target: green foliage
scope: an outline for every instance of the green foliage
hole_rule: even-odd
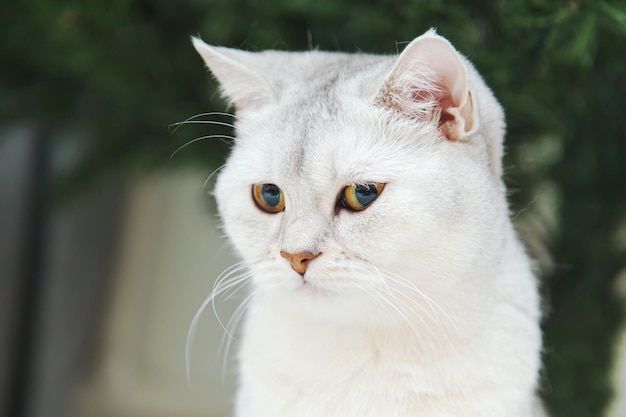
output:
[[[154,0],[70,1],[32,0],[0,3],[0,119],[5,123],[21,118],[49,127],[62,140],[73,140],[81,154],[60,185],[64,192],[88,189],[105,175],[192,164],[216,165],[223,156],[225,146],[213,140],[190,144],[170,160],[168,155],[195,136],[230,133],[207,125],[185,125],[171,136],[167,126],[199,113],[223,109],[223,104],[209,92],[206,74],[189,43],[189,36],[198,34],[211,43],[255,50],[269,48],[297,50],[313,47],[329,50],[393,53],[414,37],[434,25],[475,63],[507,110],[508,119],[507,181],[519,191],[511,197],[514,208],[526,207],[542,186],[549,185],[555,194],[555,223],[544,232],[555,266],[546,270],[544,289],[547,301],[544,397],[555,417],[598,417],[612,396],[609,380],[614,339],[623,319],[622,305],[612,288],[615,278],[626,266],[626,244],[617,237],[626,226],[626,4],[622,1],[577,0],[565,1],[533,0],[486,1],[436,0],[378,0],[366,2],[351,0],[276,0],[270,3],[257,0]]]

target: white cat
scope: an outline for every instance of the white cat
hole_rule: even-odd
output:
[[[236,417],[526,417],[542,415],[536,396],[541,346],[539,297],[531,266],[509,218],[501,165],[504,122],[502,109],[471,64],[432,29],[409,44],[398,57],[313,51],[298,53],[271,51],[255,53],[210,46],[194,38],[195,47],[219,82],[223,93],[235,106],[237,138],[230,156],[216,183],[215,195],[225,231],[249,273],[251,290],[239,354],[239,382],[235,413]]]

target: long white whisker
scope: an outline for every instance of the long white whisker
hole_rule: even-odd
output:
[[[175,126],[174,130],[171,133],[172,135],[182,126],[189,123],[192,123],[193,120],[199,118],[199,117],[212,116],[222,116],[233,117],[233,115],[229,113],[221,112],[208,112],[204,113],[200,113],[190,117],[183,121],[174,123],[169,125],[169,129]]]
[[[413,300],[414,302],[420,309],[423,312],[430,318],[436,322],[437,324],[441,326],[438,315],[429,301],[428,297],[426,297],[424,293],[415,286],[409,282],[406,283],[401,281],[399,276],[395,278],[388,273],[382,275],[384,280],[389,280],[405,288],[415,292],[421,297],[425,299],[430,308],[431,314],[420,304],[415,300]],[[391,290],[398,292],[396,293],[404,294],[403,292],[396,289],[390,289]]]
[[[225,139],[236,140],[233,136],[217,134],[213,134],[213,135],[202,136],[187,142],[178,148],[170,155],[170,159],[171,159],[179,152],[183,149],[192,144],[199,141],[203,140],[219,138]]]
[[[422,291],[416,286],[405,278],[385,270],[384,274],[388,279],[406,288],[414,291],[422,297],[429,305],[433,309],[433,313],[437,316],[439,315],[434,311],[434,307],[445,317],[452,327],[457,334],[460,334],[459,330],[455,322],[443,308],[433,299]]]
[[[413,312],[417,317],[421,317],[417,311],[410,307],[411,304],[416,306],[421,312],[425,313],[436,326],[436,330],[437,328],[441,333],[441,334],[445,339],[449,346],[452,346],[453,344],[445,328],[441,323],[437,314],[433,311],[434,316],[428,313],[428,311],[416,300],[410,297],[407,297],[405,293],[397,289],[392,287],[391,290],[401,295],[405,301],[403,301],[398,297],[393,297],[396,299],[406,308]],[[434,332],[430,331],[440,347],[442,347],[439,338],[435,336]],[[430,330],[431,328],[425,322],[425,324]]]
[[[398,303],[400,307],[402,307],[410,312],[413,317],[417,318],[436,343],[441,347],[440,340],[439,338],[428,322],[424,318],[420,312],[427,313],[421,305],[414,303],[418,308],[419,306],[420,311],[417,311],[413,308],[406,302],[402,299],[392,293],[387,293],[390,298],[390,302]],[[403,293],[392,288],[392,290],[406,298],[406,294]],[[429,314],[428,316],[432,321],[432,317]]]
[[[231,128],[235,128],[235,125],[231,123],[211,120],[192,120],[188,121],[178,122],[171,125],[176,127],[172,133],[172,134],[181,127],[180,126],[188,124],[207,124],[214,125],[223,126]]]
[[[410,319],[394,302],[400,303],[402,308],[403,307],[411,312],[422,324],[435,340],[438,340],[432,329],[420,314],[405,303],[398,297],[392,293],[392,289],[387,284],[383,275],[375,265],[369,262],[365,258],[361,257],[359,258],[367,265],[374,269],[378,278],[379,278],[378,283],[386,289],[386,294],[392,299],[388,299],[380,290],[374,295],[377,295],[397,312],[416,333],[419,333]],[[418,307],[422,310],[432,319],[428,312],[424,310],[422,306],[418,305]],[[363,286],[361,289],[366,290]],[[397,292],[403,295],[405,295],[400,292]]]
[[[229,275],[222,279],[220,283],[216,288],[212,296],[214,300],[219,296],[229,291],[234,287],[241,284],[244,281],[249,278],[252,274],[249,272],[239,275],[233,275],[236,273],[242,271],[240,270],[245,268],[243,267],[232,271]],[[225,298],[222,297],[223,301],[227,300],[232,294]]]
[[[381,282],[390,296],[399,301],[402,302],[400,299],[392,294],[392,288],[388,285],[386,281],[386,277],[375,265],[368,262],[367,264],[371,266],[375,270],[380,282]],[[417,307],[423,312],[432,320],[438,323],[438,320],[434,318],[418,303],[414,301]],[[400,294],[405,295],[400,291],[395,291]],[[419,294],[422,295],[421,291],[417,290]],[[422,315],[416,314],[417,317],[421,317]],[[404,303],[402,304],[408,308],[408,306]],[[392,279],[392,281],[400,283],[397,281]],[[416,312],[411,309],[414,313]],[[436,314],[434,312],[435,316],[436,318]]]
[[[223,286],[229,281],[238,278],[232,276],[245,269],[245,265],[241,262],[233,265],[222,272],[218,277],[214,283],[211,293],[212,300],[214,301],[217,296],[223,292]]]
[[[365,292],[369,295],[383,308],[387,309],[385,305],[381,302],[379,298],[380,294],[380,287],[372,288],[367,288],[355,281],[352,282],[361,290]],[[350,270],[353,272],[353,276],[360,276],[356,273],[356,269],[352,266],[349,266]],[[364,259],[366,258],[360,257],[360,259],[367,265],[372,265]],[[383,279],[378,282],[386,285]]]
[[[204,182],[202,188],[203,192],[205,190],[207,185],[211,179],[215,174],[226,166],[225,163],[214,170],[207,178]]]
[[[221,294],[221,293],[226,290],[219,290],[218,292],[214,292],[213,296],[211,298],[211,303],[212,309],[217,320],[220,325],[224,331],[228,336],[232,338],[233,337],[229,332],[227,328],[223,323],[217,311],[215,304],[215,300],[217,296]]]
[[[222,281],[230,275],[239,271],[244,267],[243,262],[239,262],[225,269],[216,280],[214,284],[213,289],[209,295],[205,299],[193,317],[187,332],[185,351],[185,364],[187,383],[190,388],[191,386],[191,375],[190,371],[192,346],[200,319],[204,311],[209,304],[214,304],[216,286]],[[218,322],[221,322],[218,316]]]
[[[235,295],[246,285],[248,280],[252,277],[252,273],[248,273],[239,277],[237,280],[234,280],[228,284],[228,291],[230,291],[230,294],[225,294],[222,298],[222,302],[228,301],[230,299]],[[226,288],[225,290],[224,292],[226,292]]]
[[[356,286],[361,290],[372,297],[378,305],[390,312],[388,306],[381,301],[384,297],[380,294],[380,288],[368,288],[364,286],[355,283]]]
[[[384,293],[378,292],[380,293],[375,294],[390,307],[408,324],[415,334],[419,334],[419,332],[412,320],[393,302],[386,297]],[[423,321],[423,319],[418,316],[418,317],[422,322],[426,328],[430,331],[430,329]]]
[[[376,274],[376,275],[379,279],[379,283],[383,285],[388,293],[389,291],[390,293],[390,289],[386,281],[380,271],[374,264],[370,263],[364,258],[362,257],[363,262],[367,265],[375,270]]]
[[[246,297],[234,311],[227,325],[230,334],[235,334],[237,327],[243,316],[246,310],[250,305],[252,301],[261,291],[260,289],[256,289]],[[238,342],[236,338],[232,337],[227,337],[226,334],[223,334],[218,351],[223,353],[222,374],[223,381],[225,378],[229,355],[232,342]]]
[[[408,280],[396,274],[389,272],[383,273],[374,265],[364,260],[365,263],[375,270],[380,282],[385,288],[387,293],[391,299],[412,313],[415,317],[419,319],[439,344],[439,338],[436,337],[431,327],[422,317],[420,312],[424,314],[433,322],[449,344],[453,343],[452,342],[440,320],[438,315],[433,306],[434,301]],[[408,296],[404,292],[392,287],[387,284],[388,280],[414,292],[427,302],[430,312],[416,299]],[[454,327],[454,323],[438,304],[437,306],[444,314]],[[421,311],[419,312],[412,308],[409,303],[413,305]]]

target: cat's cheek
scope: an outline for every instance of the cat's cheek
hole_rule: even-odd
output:
[[[267,257],[268,251],[268,247],[272,241],[276,240],[276,232],[279,228],[281,214],[270,215],[262,212],[246,199],[234,198],[225,201],[220,213],[226,234],[240,257],[249,262],[257,262]]]

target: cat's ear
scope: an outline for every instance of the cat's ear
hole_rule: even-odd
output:
[[[219,83],[222,95],[235,105],[237,111],[258,106],[274,101],[275,97],[271,84],[261,75],[254,70],[254,53],[229,48],[212,46],[207,44],[198,38],[192,37],[193,45],[202,58],[209,69]]]
[[[467,70],[460,56],[451,44],[444,38],[436,34],[434,30],[430,30],[410,43],[399,56],[390,74],[375,99],[379,104],[401,112],[409,117],[425,120],[433,120],[437,122],[443,135],[448,139],[454,141],[462,140],[477,130],[478,122],[468,85]]]

